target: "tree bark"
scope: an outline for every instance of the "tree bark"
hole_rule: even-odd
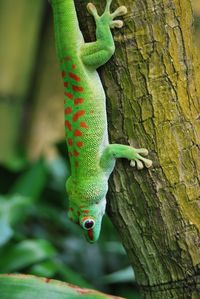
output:
[[[200,106],[199,69],[195,55],[192,38],[192,13],[190,1],[170,0],[128,0],[113,1],[113,9],[119,5],[126,4],[129,13],[124,17],[125,27],[119,30],[114,30],[114,37],[116,45],[116,52],[114,56],[106,66],[102,68],[101,73],[107,96],[107,105],[110,139],[112,143],[130,144],[136,147],[145,147],[149,149],[150,157],[153,161],[153,167],[149,170],[138,171],[130,167],[126,160],[117,162],[117,166],[111,179],[108,200],[108,212],[121,237],[123,243],[135,272],[137,280],[144,298],[158,299],[167,298],[200,298],[200,175]],[[94,35],[94,25],[91,17],[85,17],[86,13],[85,5],[88,1],[76,0],[82,30],[86,33],[86,39]],[[100,2],[96,0],[95,4],[103,9],[105,1]]]

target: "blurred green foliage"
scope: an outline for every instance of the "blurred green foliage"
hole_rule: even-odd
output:
[[[99,242],[92,245],[86,242],[80,228],[69,221],[67,217],[67,200],[65,190],[65,182],[68,172],[64,158],[60,154],[60,158],[46,162],[42,159],[31,165],[27,163],[21,171],[12,171],[2,167],[0,169],[0,186],[1,190],[0,203],[0,228],[1,232],[0,237],[0,273],[22,273],[57,279],[63,281],[75,284],[82,287],[93,288],[101,290],[108,293],[128,298],[138,299],[139,296],[133,282],[134,278],[133,272],[129,265],[125,252],[121,244],[118,240],[117,235],[107,216],[104,218],[101,236]]]

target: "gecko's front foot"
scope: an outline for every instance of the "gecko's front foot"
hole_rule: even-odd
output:
[[[104,12],[100,17],[98,14],[96,7],[92,3],[88,3],[87,8],[90,14],[94,17],[96,21],[101,20],[104,24],[108,24],[110,27],[111,28],[121,28],[123,25],[123,21],[121,20],[114,20],[116,17],[125,15],[127,13],[127,9],[125,6],[121,6],[116,9],[113,13],[110,12],[110,8],[112,1],[113,0],[107,0],[107,2],[106,7]]]
[[[134,159],[131,160],[130,165],[133,167],[137,166],[137,169],[140,170],[144,168],[144,164],[147,168],[150,168],[152,165],[152,161],[149,159],[143,157],[143,156],[147,156],[148,154],[148,150],[144,148],[139,148],[141,149],[134,149],[135,153],[135,155]]]

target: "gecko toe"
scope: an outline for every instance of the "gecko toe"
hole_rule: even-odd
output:
[[[136,149],[136,150],[138,154],[142,154],[143,156],[147,156],[149,153],[147,149],[145,148],[138,148],[140,149]]]
[[[144,168],[144,167],[143,163],[139,160],[137,158],[136,162],[138,171],[139,170],[140,170]]]
[[[136,164],[135,160],[131,160],[130,165],[131,167],[135,167],[136,165]]]
[[[148,159],[145,159],[143,160],[146,167],[149,168],[152,166],[153,162],[152,161]]]
[[[112,21],[110,27],[113,28],[122,28],[124,24],[123,21],[119,20],[114,20],[116,21]]]
[[[87,9],[89,13],[93,16],[95,17],[93,18],[97,18],[98,16],[97,10],[94,4],[92,3],[88,3],[87,5]]]
[[[127,14],[127,8],[125,6],[121,6],[117,8],[111,15],[113,19],[119,16],[123,16],[123,15]]]

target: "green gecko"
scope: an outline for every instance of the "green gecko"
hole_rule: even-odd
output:
[[[152,166],[152,161],[143,157],[149,153],[146,149],[136,149],[130,146],[117,144],[109,144],[108,138],[105,93],[103,87],[96,69],[106,63],[114,53],[115,46],[110,28],[121,28],[124,23],[120,20],[113,20],[117,17],[126,14],[127,10],[125,6],[121,6],[111,13],[110,8],[112,0],[106,0],[106,5],[104,13],[99,17],[96,7],[90,2],[87,6],[88,11],[94,18],[96,25],[96,41],[88,43],[86,43],[80,30],[74,3],[74,0],[50,0],[53,10],[57,55],[60,63],[62,75],[64,83],[64,91],[65,125],[67,149],[70,165],[71,174],[66,183],[66,189],[69,200],[69,218],[83,228],[87,240],[92,243],[98,240],[100,232],[102,219],[105,212],[106,202],[106,196],[108,189],[108,179],[114,168],[115,164],[116,158],[128,158],[131,162],[131,166],[135,166],[139,169],[143,169],[143,164],[147,167]]]

